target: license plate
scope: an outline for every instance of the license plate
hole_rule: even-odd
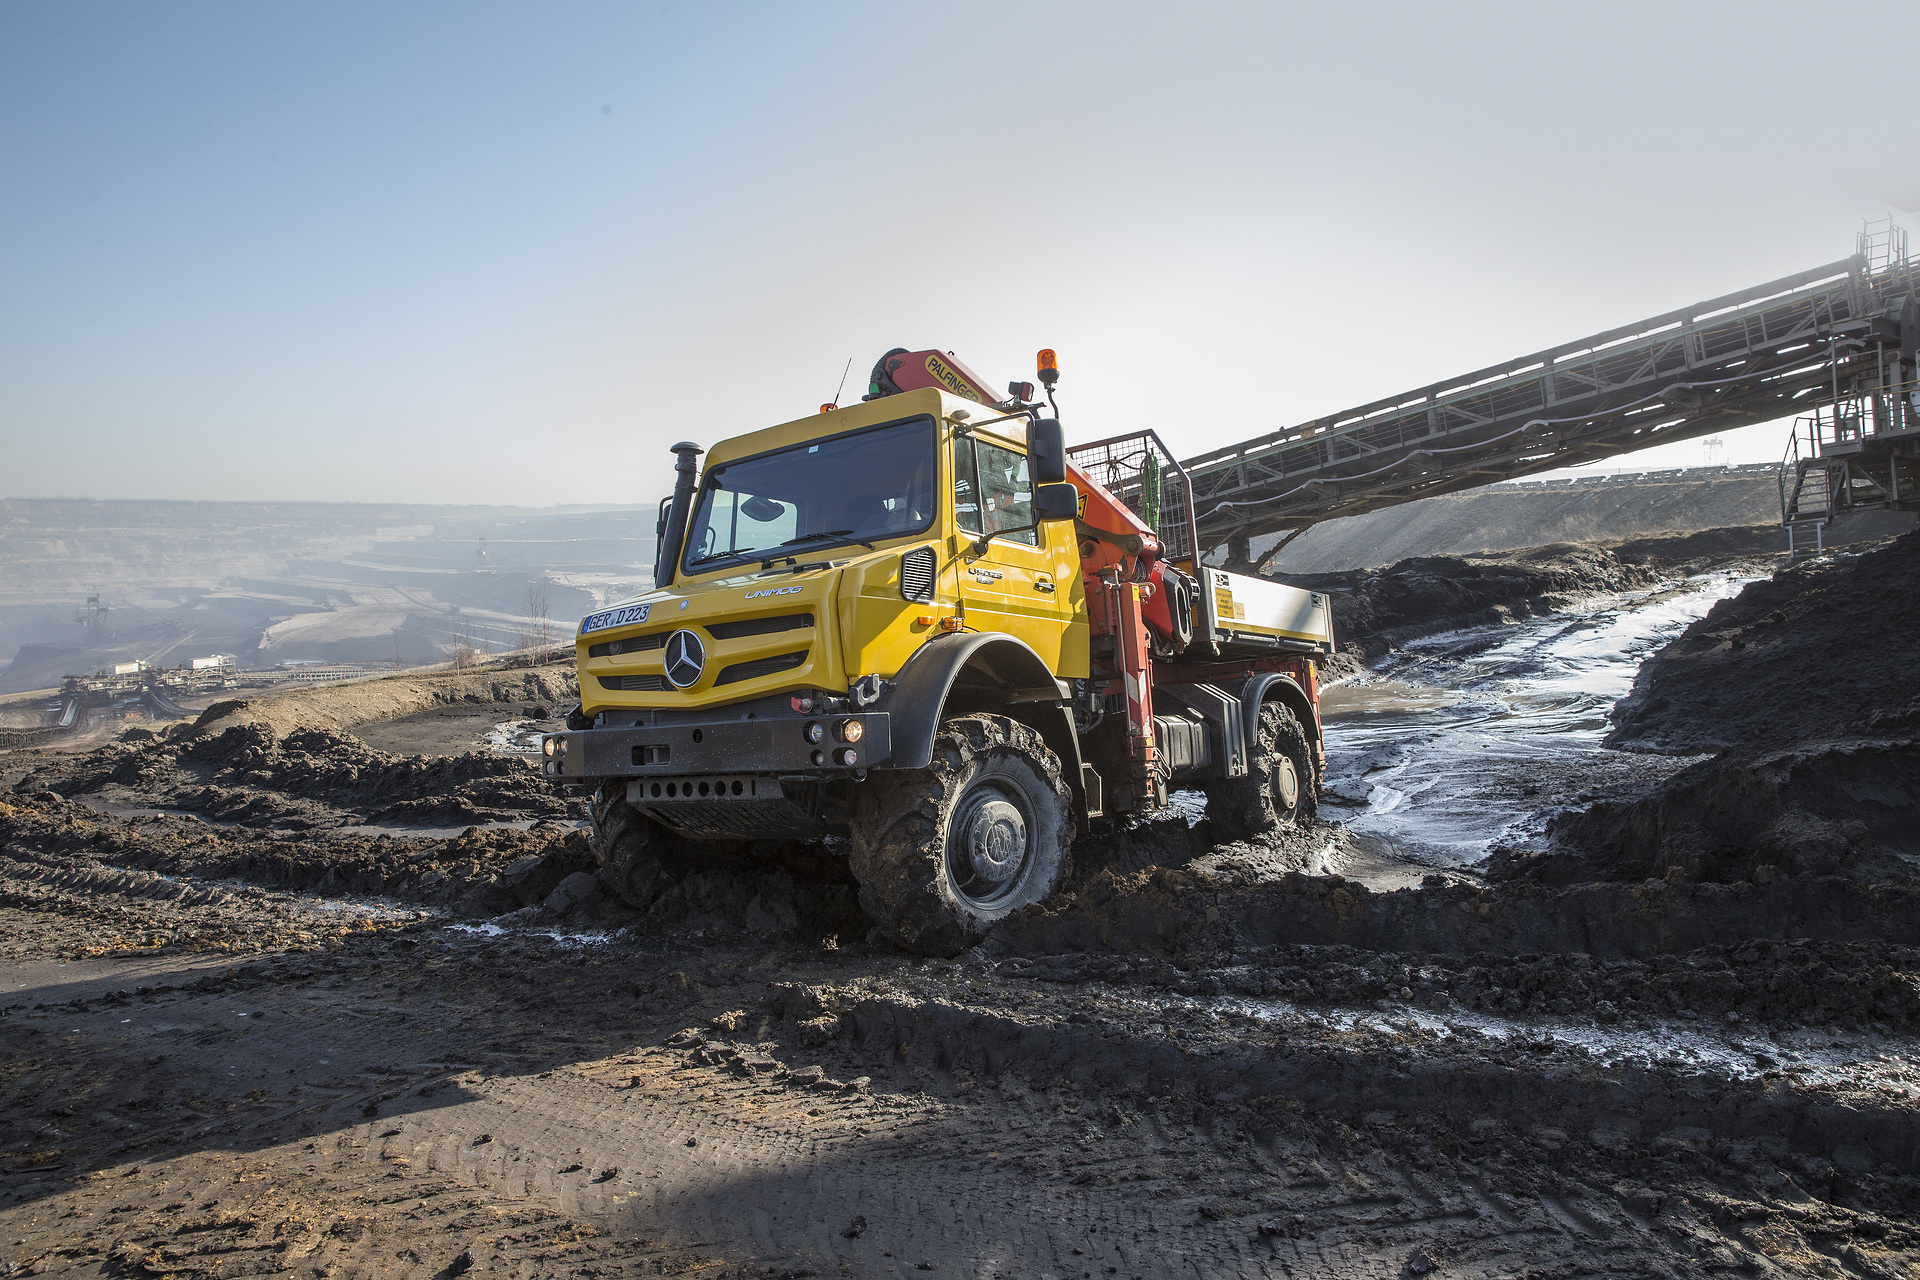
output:
[[[607,611],[588,616],[581,623],[580,631],[582,635],[611,628],[646,622],[650,611],[650,604],[640,604]]]

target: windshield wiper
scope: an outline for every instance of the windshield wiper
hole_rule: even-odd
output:
[[[695,558],[687,562],[689,566],[700,564],[712,561],[738,557],[744,557],[756,549],[749,547],[729,550],[724,552],[718,552]]]
[[[856,531],[850,529],[817,532],[799,536],[782,542],[779,546],[788,546],[851,535]],[[855,537],[849,540],[870,550],[874,549],[874,543]]]

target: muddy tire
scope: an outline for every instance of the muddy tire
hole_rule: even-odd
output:
[[[1246,776],[1206,782],[1207,812],[1216,838],[1232,841],[1248,839],[1283,826],[1309,821],[1317,814],[1315,753],[1296,715],[1282,703],[1269,702],[1262,705],[1258,723],[1258,739]]]
[[[676,835],[635,810],[625,799],[626,784],[618,781],[597,785],[591,803],[590,847],[600,863],[600,876],[626,903],[641,910],[651,906],[685,872],[685,859]]]
[[[851,868],[858,882],[860,905],[888,938],[908,950],[930,955],[950,956],[980,941],[994,924],[1012,912],[1048,897],[1068,873],[1074,826],[1071,797],[1058,760],[1036,731],[1002,715],[970,714],[945,721],[935,739],[928,769],[875,772],[860,791],[851,828]]]

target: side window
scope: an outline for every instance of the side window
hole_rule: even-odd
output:
[[[1037,531],[1025,527],[1033,524],[1032,500],[1033,494],[1027,456],[984,441],[976,441],[978,474],[977,501],[984,510],[987,531],[1025,529],[1024,533],[1008,533],[1008,540],[1031,546],[1038,546]]]
[[[978,498],[978,482],[975,470],[975,442],[969,437],[955,439],[953,445],[954,505],[957,527],[962,531],[979,535],[982,531]]]

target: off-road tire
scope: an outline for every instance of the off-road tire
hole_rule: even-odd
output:
[[[1229,841],[1244,840],[1291,824],[1303,824],[1316,816],[1318,779],[1314,752],[1304,729],[1291,709],[1278,702],[1266,702],[1260,709],[1257,740],[1246,776],[1206,782],[1207,812],[1216,838]],[[1285,804],[1283,770],[1290,764],[1296,795],[1292,806]]]
[[[678,836],[634,809],[625,799],[625,781],[600,782],[593,795],[590,807],[591,826],[589,844],[600,865],[600,877],[629,905],[643,910],[651,906],[686,871],[686,859]]]
[[[874,772],[859,793],[851,826],[851,868],[858,882],[860,904],[884,935],[909,951],[948,957],[980,941],[994,924],[1012,912],[1048,897],[1071,870],[1069,849],[1075,832],[1071,796],[1058,759],[1034,729],[1002,715],[970,714],[945,721],[936,736],[928,769]],[[955,857],[967,865],[965,836],[997,821],[1002,835],[1018,828],[1025,856],[993,893],[976,898],[956,880]],[[1018,809],[1019,819],[991,817]],[[970,882],[978,889],[995,884],[985,879]],[[966,831],[956,831],[956,817],[966,823]]]

